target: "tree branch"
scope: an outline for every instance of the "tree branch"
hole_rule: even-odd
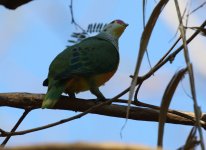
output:
[[[13,10],[19,7],[20,6],[32,1],[33,0],[0,0],[0,5],[2,5],[7,8],[9,9],[13,9]]]
[[[41,105],[44,94],[18,93],[3,93],[1,94],[0,95],[0,106],[5,106],[23,109],[26,109],[30,108],[35,109],[41,108]],[[57,104],[54,109],[68,110],[77,111],[83,112],[94,106],[98,104],[100,104],[93,100],[75,99],[64,96],[63,95]],[[159,111],[157,110],[145,108],[138,107],[132,106],[130,114],[129,119],[136,120],[149,121],[153,121],[157,122],[158,120]],[[112,105],[104,105],[96,109],[92,112],[90,113],[109,116],[121,118],[125,118],[126,114],[126,110],[127,106],[115,104],[110,104]],[[194,122],[188,119],[169,113],[168,112],[167,119],[167,123],[179,124],[188,125],[194,125]],[[190,112],[180,112],[186,114],[192,117],[194,117],[194,113]],[[201,119],[201,120],[205,122],[206,120],[206,114],[202,114]],[[204,129],[206,126],[206,124],[203,124]]]

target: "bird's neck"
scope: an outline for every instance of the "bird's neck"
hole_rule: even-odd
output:
[[[114,36],[113,35],[106,32],[102,32],[97,35],[96,36],[96,37],[109,41],[107,42],[111,42],[116,49],[119,50],[118,45],[118,38]]]

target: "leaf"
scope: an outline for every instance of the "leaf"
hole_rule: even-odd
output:
[[[103,27],[103,30],[107,25],[106,23]]]
[[[143,9],[143,13],[142,11],[143,15],[143,26],[145,29],[145,18],[146,8],[147,0],[143,0],[143,7],[142,5]],[[146,48],[146,54],[148,62],[151,70],[152,67],[151,62],[149,56],[148,50]]]
[[[89,24],[87,29],[87,33],[91,33],[89,34],[96,32],[101,32],[103,28],[104,27],[108,24],[99,23],[95,23],[93,24]]]
[[[187,68],[183,68],[185,69],[182,69],[178,72],[175,74],[174,75],[170,81],[164,93],[161,104],[160,108],[159,119],[158,136],[158,146],[162,147],[163,143],[163,141],[164,125],[166,121],[167,112],[171,101],[175,91],[179,83],[183,77],[187,70]]]
[[[127,110],[126,117],[128,120],[130,106],[131,104],[131,100],[134,94],[134,92],[136,85],[137,80],[139,73],[139,71],[144,54],[147,48],[148,43],[151,36],[151,34],[158,18],[161,13],[162,10],[166,4],[167,4],[168,0],[161,0],[156,6],[153,10],[153,11],[150,17],[142,34],[141,41],[140,40],[139,54],[138,54],[136,66],[134,74],[134,78],[132,80],[129,93],[129,97],[128,106]]]
[[[92,24],[89,24],[87,28],[87,31],[88,33],[91,32]]]
[[[73,40],[68,40],[68,42],[76,44],[78,42]]]
[[[82,33],[72,33],[71,37],[82,39],[86,38],[86,34],[84,32]]]
[[[92,32],[96,32],[95,31],[97,24],[96,22],[93,26],[93,28]]]
[[[78,33],[79,32],[73,32],[71,35],[72,38],[74,38],[74,40],[68,40],[68,42],[72,43],[76,43],[74,44],[78,43],[84,39],[89,37],[91,35],[88,35],[96,32],[97,32],[97,33],[102,31],[103,29],[107,24],[99,23],[95,23],[93,24],[89,24],[86,31],[84,29],[83,31]]]
[[[94,32],[98,32],[100,29],[100,27],[101,23],[99,23],[98,25],[97,23],[96,31]]]

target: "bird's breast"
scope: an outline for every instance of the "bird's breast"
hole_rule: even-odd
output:
[[[98,87],[102,85],[106,82],[113,76],[116,71],[117,70],[106,73],[100,74],[93,77],[95,82]]]
[[[81,76],[76,76],[71,79],[67,81],[66,89],[65,92],[68,93],[76,93],[88,90],[90,89],[92,85],[90,85],[91,81],[90,83],[88,80],[89,79]],[[90,79],[90,81],[92,80],[92,84],[93,82],[97,88],[98,87],[102,85],[106,82],[113,76],[116,71],[116,70],[113,71],[97,75],[92,76]]]

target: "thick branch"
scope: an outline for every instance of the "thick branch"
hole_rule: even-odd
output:
[[[4,93],[0,94],[0,106],[5,106],[24,109],[36,109],[41,107],[41,105],[44,94],[19,93]],[[97,104],[97,102],[93,100],[75,99],[69,98],[63,95],[57,104],[54,109],[68,110],[84,112],[86,110]],[[136,107],[132,106],[134,107],[131,107],[129,119],[135,120],[150,121],[156,121],[157,123],[158,119],[159,111],[157,110],[146,108]],[[94,114],[104,115],[109,116],[121,118],[125,118],[127,106],[115,104],[110,104],[112,105],[105,105],[97,109],[92,112]],[[185,118],[169,113],[168,112],[167,119],[167,123],[179,124],[188,125],[192,125],[195,123],[194,122]],[[190,112],[181,112],[193,117],[194,117],[194,113]],[[206,121],[205,116],[206,116],[204,113],[201,117],[202,121]],[[204,127],[205,129],[206,125],[202,127]]]

